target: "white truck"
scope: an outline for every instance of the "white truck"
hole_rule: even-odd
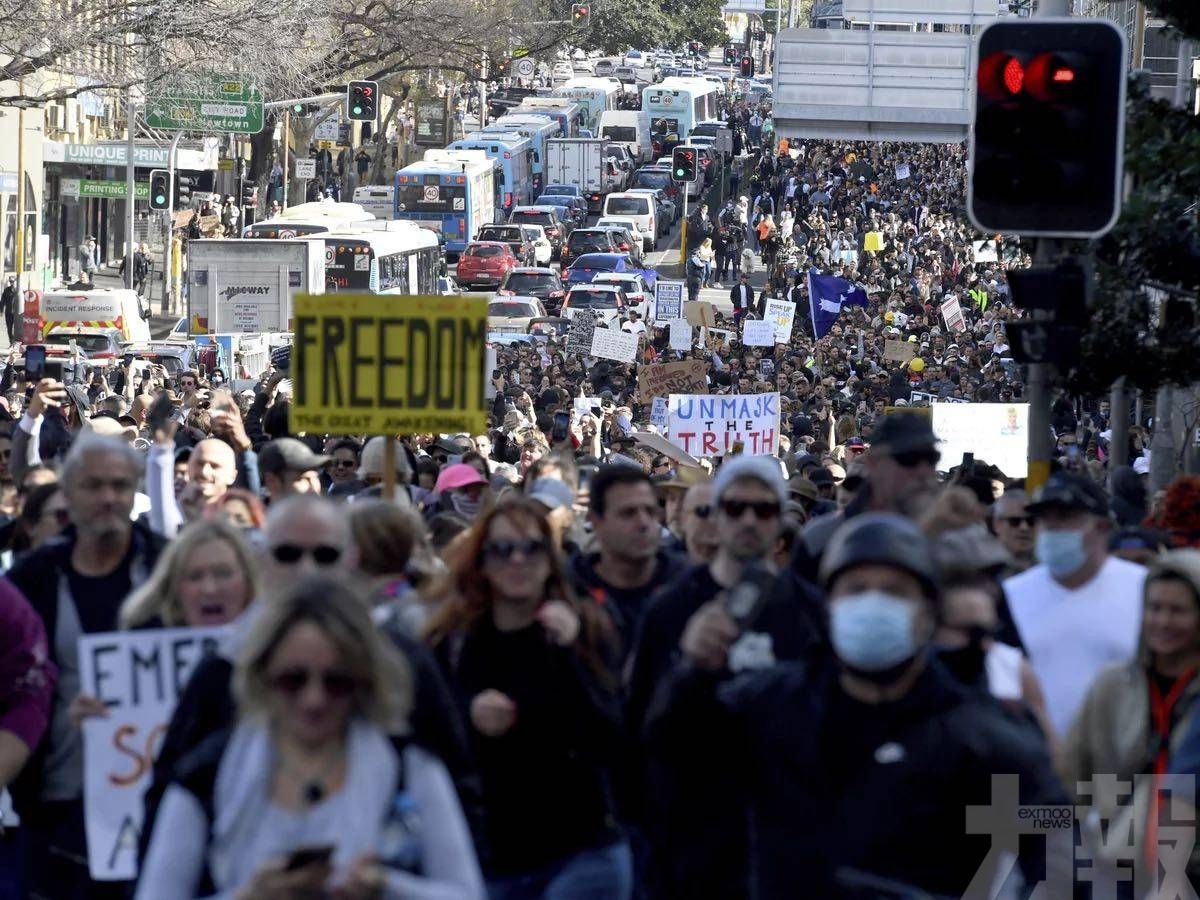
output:
[[[613,143],[624,144],[638,163],[649,161],[652,151],[649,121],[639,110],[606,110],[599,115],[599,136]]]
[[[292,331],[293,299],[298,294],[324,294],[326,253],[324,238],[302,238],[291,240],[255,239],[217,239],[189,241],[187,265],[189,334],[196,335],[223,333],[259,333]]]
[[[557,138],[546,141],[545,184],[566,184],[578,186],[583,196],[588,202],[589,213],[598,213],[603,206],[605,197],[612,192],[623,190],[627,176],[611,157],[615,152],[610,151],[611,141],[599,138]]]

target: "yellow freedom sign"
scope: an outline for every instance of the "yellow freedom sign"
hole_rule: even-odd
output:
[[[391,435],[403,433],[480,433],[486,429],[485,362],[487,303],[484,297],[328,294],[299,296],[295,299],[291,425],[295,432]]]

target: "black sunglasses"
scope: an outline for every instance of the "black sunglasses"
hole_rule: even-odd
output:
[[[505,560],[511,559],[517,552],[526,559],[544,553],[548,547],[542,539],[532,539],[518,540],[500,540],[488,542],[483,548],[484,556]]]
[[[935,467],[940,460],[941,456],[939,452],[927,450],[917,450],[915,451],[905,451],[891,454],[891,458],[900,466],[904,468],[913,468],[923,463]]]
[[[337,468],[354,468],[356,464],[355,460],[340,459],[332,460],[332,465]]]
[[[308,555],[320,566],[327,566],[335,564],[342,556],[342,550],[333,546],[321,545],[312,548],[291,544],[281,544],[271,548],[272,555],[276,561],[285,564],[293,564],[299,561],[303,556]]]
[[[1023,524],[1031,528],[1035,526],[1035,518],[1032,516],[1005,516],[1000,519],[1011,527],[1015,528]]]
[[[709,518],[712,512],[712,506],[705,504],[695,506],[693,513],[700,519],[705,520]]]
[[[781,507],[778,503],[769,501],[757,501],[753,502],[734,500],[721,500],[720,507],[723,513],[733,519],[741,518],[747,510],[751,510],[756,518],[760,520],[767,520],[779,516]]]
[[[318,671],[297,667],[284,670],[272,676],[269,681],[278,691],[291,695],[296,695],[303,691],[312,680],[320,681],[324,691],[329,697],[344,698],[353,693],[358,686],[358,680],[348,673],[337,670]]]

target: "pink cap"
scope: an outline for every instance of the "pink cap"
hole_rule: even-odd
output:
[[[439,493],[476,484],[487,484],[487,480],[472,466],[460,462],[446,467],[439,475],[435,485],[435,491]]]

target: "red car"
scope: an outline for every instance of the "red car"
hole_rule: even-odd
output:
[[[502,282],[510,271],[518,266],[519,262],[508,244],[497,241],[471,241],[458,260],[455,276],[459,286],[465,288],[479,285],[483,286],[496,287]]]

